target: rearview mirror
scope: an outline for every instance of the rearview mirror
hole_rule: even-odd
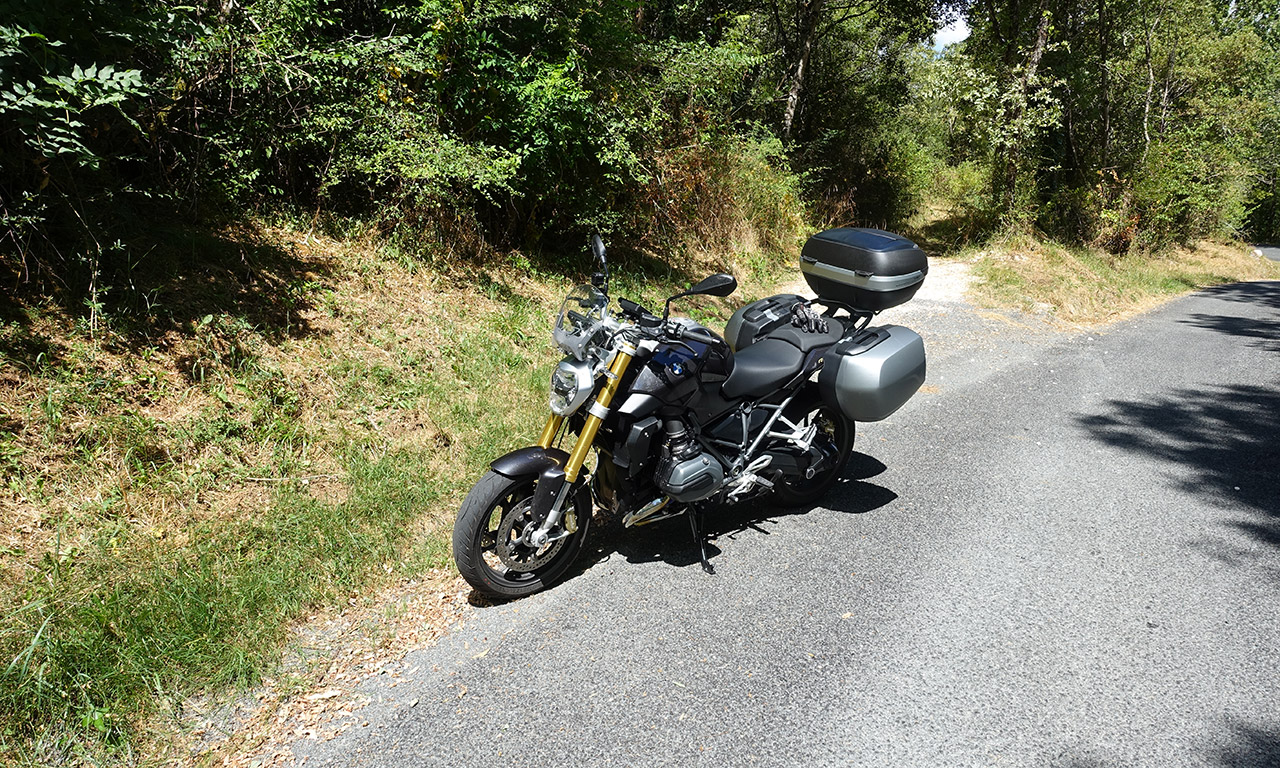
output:
[[[720,297],[726,297],[733,293],[737,287],[736,279],[731,275],[723,273],[719,273],[709,276],[687,290],[685,295],[710,295]]]
[[[608,293],[608,267],[606,255],[606,249],[601,237],[597,234],[593,234],[591,240],[591,246],[593,254],[600,266],[601,271],[593,275],[592,282],[596,287],[600,289],[607,295]]]
[[[731,275],[723,273],[719,273],[709,276],[686,290],[667,299],[663,318],[664,322],[669,316],[671,304],[675,299],[691,295],[709,295],[723,297],[730,295],[737,287],[736,279]]]

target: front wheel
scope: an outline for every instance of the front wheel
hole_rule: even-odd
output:
[[[539,548],[527,543],[526,534],[538,528],[541,522],[532,517],[532,504],[537,482],[536,476],[514,479],[489,471],[474,486],[460,507],[453,531],[453,549],[455,562],[462,576],[478,592],[491,598],[508,599],[526,596],[549,586],[561,578],[580,552],[591,517],[591,507],[580,508],[584,494],[571,493],[565,502],[561,523],[550,532],[553,540]],[[564,528],[564,523],[572,516],[578,527],[570,534]]]
[[[775,484],[773,493],[778,502],[786,506],[806,506],[818,501],[841,475],[852,453],[856,425],[836,408],[825,403],[814,393],[799,404],[788,409],[787,417],[803,427],[816,426],[816,432],[809,450],[810,464],[804,473],[795,477],[784,477]]]

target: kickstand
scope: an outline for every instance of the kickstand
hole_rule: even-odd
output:
[[[704,512],[701,507],[695,507],[689,511],[688,516],[693,536],[700,549],[701,565],[704,571],[709,574],[715,574],[714,568],[710,562],[707,554],[706,543],[702,528]]]

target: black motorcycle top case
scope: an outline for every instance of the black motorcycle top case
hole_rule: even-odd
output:
[[[911,299],[920,288],[928,271],[927,255],[915,243],[901,236],[881,230],[864,228],[837,228],[823,231],[809,238],[801,252],[801,269],[810,288],[820,297],[844,303],[857,309],[876,312],[902,304]]]

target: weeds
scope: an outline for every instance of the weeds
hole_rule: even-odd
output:
[[[546,375],[557,356],[548,334],[555,310],[573,280],[549,276],[533,261],[522,271],[484,262],[442,272],[347,225],[346,241],[287,229],[232,234],[252,247],[209,247],[201,285],[155,282],[153,305],[165,314],[139,321],[100,310],[94,330],[52,310],[36,312],[23,325],[7,324],[0,342],[29,361],[0,375],[0,505],[14,524],[0,539],[0,590],[8,607],[0,617],[0,761],[54,762],[75,754],[119,759],[132,748],[139,719],[180,708],[183,698],[202,689],[253,684],[270,664],[291,623],[319,606],[336,605],[387,582],[446,566],[448,525],[457,502],[497,452],[530,441],[545,415]],[[634,255],[615,266],[614,292],[659,308],[666,295],[712,271],[728,268],[743,277],[744,290],[732,301],[690,300],[678,308],[712,324],[723,321],[743,297],[762,292],[775,256],[752,256],[746,270],[702,253],[677,270]],[[242,287],[238,263],[249,253],[256,283],[276,301]]]
[[[1036,239],[1030,235],[1006,234],[992,239],[984,248],[970,248],[965,255],[974,258],[978,297],[986,303],[1054,316],[1068,323],[1091,324],[1119,319],[1150,308],[1171,297],[1200,288],[1240,280],[1280,278],[1280,268],[1236,245],[1203,242],[1193,249],[1177,249],[1160,256],[1114,256],[1098,250],[1081,247],[1072,248]]]

